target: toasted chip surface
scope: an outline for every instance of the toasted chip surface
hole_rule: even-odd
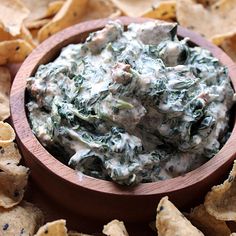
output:
[[[8,41],[0,42],[0,65],[10,63],[16,63],[23,62],[28,55],[30,54],[33,49],[33,48],[27,41],[20,39],[15,39],[17,40],[12,40]]]
[[[128,236],[128,233],[123,222],[122,221],[114,220],[110,222],[106,225],[104,225],[102,233],[108,236]]]
[[[236,4],[236,0],[224,0],[218,1],[214,4],[210,5],[207,9],[203,4],[197,3],[193,0],[180,0],[176,2],[176,9],[177,19],[180,24],[181,25],[197,32],[209,39],[212,40],[215,36],[220,35],[228,34],[229,33],[236,32],[236,10],[235,6]]]
[[[223,221],[218,220],[214,217],[209,214],[206,210],[203,204],[201,204],[193,209],[190,214],[190,219],[191,223],[199,229],[205,234],[203,235],[212,236],[226,236],[230,235],[231,232],[229,228],[225,222]]]
[[[0,147],[2,148],[7,145],[12,143],[15,138],[15,133],[12,127],[7,123],[0,121]],[[4,151],[2,149],[0,156]]]
[[[16,166],[15,164],[11,164],[7,165],[0,163],[0,170],[2,170],[0,173],[0,207],[6,208],[10,208],[18,204],[23,198],[28,179],[29,169],[23,166]]]
[[[232,60],[236,61],[236,34],[230,34],[228,35],[218,35],[218,37],[214,37],[213,40],[213,42],[222,48],[232,59]]]
[[[54,1],[50,3],[49,3],[46,15],[48,16],[46,17],[50,17],[55,15],[61,8],[64,4],[65,2],[65,0],[56,0],[58,1]]]
[[[144,17],[148,17],[157,19],[166,20],[172,20],[176,18],[176,2],[175,0],[173,1],[161,1],[156,5],[153,6],[151,10],[144,14],[143,15]]]
[[[212,187],[211,191],[206,195],[204,204],[206,209],[208,213],[216,218],[216,219],[230,221],[230,220],[235,221],[236,221],[236,161],[234,161],[233,169],[231,171],[227,180],[225,180],[223,184],[216,186]]]
[[[0,9],[0,21],[2,24],[5,30],[11,34],[13,36],[20,34],[21,27],[24,19],[29,15],[29,10],[24,6],[20,0],[1,0]]]
[[[176,14],[175,13],[175,7],[176,1],[174,0],[144,0],[146,1],[140,0],[112,0],[116,7],[120,9],[125,15],[133,17],[140,17],[142,16],[155,18],[160,19],[168,19],[175,18]]]
[[[195,236],[203,236],[203,233],[191,224],[184,216],[168,199],[168,197],[163,197],[160,201],[157,208],[156,225],[158,231],[158,235],[161,236],[190,236],[188,235]]]
[[[101,18],[105,18],[109,17],[112,18],[117,17],[122,14],[121,13],[118,9],[112,2],[111,0],[88,0],[87,4],[86,11],[83,16],[82,15],[80,21],[92,20]]]
[[[66,221],[61,219],[62,220],[58,220],[51,222],[50,222],[42,226],[35,235],[36,236],[67,236]]]
[[[0,164],[1,166],[5,166],[11,164],[15,164],[15,165],[19,164],[21,157],[20,153],[19,152],[16,144],[12,142],[5,146],[0,148]]]
[[[214,4],[218,1],[220,0],[196,0],[197,3],[201,3],[202,4],[206,7],[212,6]]]
[[[0,121],[2,121],[8,118],[10,114],[9,103],[9,96],[11,84],[11,78],[9,70],[5,67],[0,67]],[[1,133],[0,135],[0,147],[1,145]],[[1,127],[2,125],[2,124],[0,125]],[[4,135],[3,133],[2,135]]]
[[[52,3],[56,1],[54,0],[42,0],[38,1],[26,0],[21,0],[24,5],[30,10],[30,14],[28,16],[25,21],[26,23],[35,21],[36,20],[42,19],[50,16],[52,14],[48,14],[51,12],[48,12],[48,10],[51,2]]]
[[[0,235],[3,236],[26,236],[33,235],[37,230],[43,222],[43,213],[36,207],[34,205],[27,202],[22,202],[21,204],[12,208],[8,209],[6,209],[0,208]]]
[[[87,4],[87,0],[68,0],[64,4],[59,11],[55,16],[52,21],[51,21],[43,27],[42,27],[38,33],[38,38],[39,42],[41,42],[50,36],[63,29],[76,23],[78,23],[86,10]]]

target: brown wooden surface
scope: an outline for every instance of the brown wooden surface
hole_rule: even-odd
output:
[[[31,169],[31,175],[34,182],[32,190],[28,198],[36,199],[39,205],[44,205],[45,211],[49,213],[47,219],[63,216],[67,219],[68,223],[71,228],[77,228],[84,231],[89,228],[89,232],[97,232],[101,231],[101,225],[115,218],[123,220],[129,225],[133,232],[137,231],[142,233],[146,229],[148,233],[147,222],[155,219],[155,212],[157,204],[162,196],[168,195],[173,202],[179,207],[183,209],[196,204],[203,199],[204,195],[212,185],[218,183],[230,168],[235,157],[236,147],[235,143],[236,135],[236,128],[234,127],[232,134],[228,141],[217,155],[199,168],[185,175],[169,180],[162,181],[155,183],[149,183],[141,184],[135,187],[122,187],[110,182],[83,176],[81,179],[73,170],[59,162],[44,149],[37,140],[32,133],[26,118],[25,109],[25,92],[26,78],[33,74],[36,70],[38,65],[49,62],[57,56],[61,48],[71,43],[75,43],[83,41],[89,33],[103,27],[107,22],[107,20],[98,20],[96,21],[83,23],[69,28],[45,41],[38,47],[33,52],[25,61],[17,74],[12,87],[10,104],[11,108],[13,125],[17,134],[17,140],[24,157],[26,163]],[[236,88],[236,68],[234,64],[228,56],[218,48],[207,41],[198,35],[188,30],[179,27],[178,34],[183,37],[189,37],[193,43],[206,48],[212,52],[222,63],[228,67],[233,86]],[[142,22],[148,19],[132,19],[124,16],[121,20],[125,25],[131,22]],[[47,199],[47,204],[44,203],[45,200],[39,201],[42,199]]]

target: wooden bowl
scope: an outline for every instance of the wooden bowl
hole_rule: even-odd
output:
[[[40,64],[44,64],[49,62],[56,58],[63,47],[71,43],[76,43],[83,42],[89,33],[103,28],[109,19],[102,19],[83,23],[73,26],[51,37],[36,48],[32,53],[25,61],[16,75],[12,88],[10,102],[12,122],[17,135],[17,141],[26,163],[30,167],[32,177],[35,182],[47,195],[66,208],[92,220],[106,222],[115,218],[121,219],[127,222],[147,222],[155,219],[156,207],[160,198],[166,195],[179,207],[183,209],[192,206],[200,200],[213,184],[218,183],[227,172],[231,165],[235,156],[236,148],[235,142],[236,136],[236,130],[235,125],[230,137],[219,153],[206,163],[200,167],[182,176],[168,180],[152,183],[144,183],[134,187],[119,186],[112,182],[97,179],[85,176],[81,178],[74,170],[63,164],[50,154],[39,142],[32,132],[26,117],[25,102],[25,98],[26,78],[34,74]],[[177,34],[181,37],[189,37],[193,45],[198,45],[211,51],[215,57],[219,59],[221,63],[228,67],[234,90],[236,87],[236,66],[228,56],[220,49],[204,39],[200,36],[179,26]],[[120,17],[122,24],[127,25],[134,22],[139,23],[147,21],[152,19]]]

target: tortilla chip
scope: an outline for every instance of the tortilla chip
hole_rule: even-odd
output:
[[[32,29],[38,29],[42,27],[48,23],[49,23],[51,19],[41,19],[39,20],[26,23],[26,27],[31,30]]]
[[[213,5],[214,4],[218,1],[220,0],[195,0],[196,2],[201,4],[205,6],[203,7],[208,7]]]
[[[210,40],[213,40],[214,37],[218,35],[222,35],[236,32],[236,10],[235,6],[236,4],[236,0],[229,0],[219,1],[208,8],[206,8],[201,4],[196,3],[194,0],[180,0],[176,2],[176,9],[177,19],[180,24],[181,25],[197,32],[204,36]]]
[[[176,1],[163,1],[156,5],[154,5],[152,9],[148,12],[143,15],[144,17],[148,17],[157,19],[166,20],[171,20],[176,18]]]
[[[191,224],[185,217],[168,199],[168,197],[163,197],[160,201],[157,208],[156,224],[157,232],[158,230],[158,235],[163,236],[190,236],[188,235],[195,236],[203,236],[203,233]]]
[[[52,0],[39,0],[35,1],[29,0],[21,0],[24,5],[30,10],[30,14],[29,15],[25,20],[26,23],[35,21],[52,16],[52,14],[51,16],[52,10],[48,10],[51,3],[56,2],[58,1]]]
[[[5,41],[7,41],[17,39],[23,39],[27,41],[29,43],[34,47],[36,46],[33,41],[31,33],[28,31],[24,25],[22,25],[21,31],[19,35],[15,36],[13,36],[8,32],[5,31],[3,27],[0,26],[0,42]]]
[[[11,76],[8,68],[4,67],[0,67],[0,121],[2,121],[8,118],[10,114],[9,102],[9,98],[11,83]],[[0,139],[1,141],[1,137]]]
[[[5,165],[4,163],[0,163],[0,170],[2,170],[0,173],[0,206],[4,208],[8,208],[12,207],[16,205],[23,199],[25,188],[27,184],[29,169],[23,166],[18,166],[14,164],[9,163],[11,164]]]
[[[23,62],[28,55],[30,54],[33,49],[33,48],[29,43],[24,40],[20,39],[17,39],[15,40],[0,42],[0,65],[6,64],[9,63],[16,63]]]
[[[206,195],[204,204],[206,209],[208,213],[216,218],[216,219],[221,220],[231,221],[236,221],[236,161],[234,161],[233,169],[232,170],[229,175],[228,179],[224,181],[224,183],[220,185],[212,187],[211,191]]]
[[[0,23],[2,23],[4,29],[8,32],[13,36],[20,34],[21,27],[24,20],[29,14],[29,10],[24,6],[20,0],[1,0],[0,9]]]
[[[61,219],[62,220],[58,220],[51,222],[50,222],[41,227],[35,235],[36,236],[67,236],[67,234],[66,221]]]
[[[51,21],[39,30],[38,35],[38,41],[41,42],[43,41],[50,36],[67,27],[79,22],[81,18],[86,10],[87,4],[87,0],[67,0],[60,10]]]
[[[226,236],[230,235],[231,232],[225,221],[221,221],[216,219],[213,216],[209,215],[205,208],[203,204],[202,204],[193,209],[190,214],[190,218],[189,218],[192,224],[202,231],[205,234],[203,235],[212,236]]]
[[[223,49],[231,58],[233,60],[236,62],[236,32],[235,34],[223,35],[217,36],[212,39],[213,43],[214,43]]]
[[[3,153],[4,152],[2,148],[12,143],[15,138],[15,133],[13,129],[8,123],[3,123],[5,122],[0,121],[0,145],[1,149],[0,153]]]
[[[106,225],[104,225],[102,233],[108,236],[128,236],[128,232],[126,230],[124,223],[122,221],[114,220],[110,222]]]
[[[36,47],[36,45],[30,32],[26,27],[25,25],[22,25],[21,33],[19,38],[20,38],[26,41],[34,48]]]
[[[5,146],[0,148],[0,165],[6,165],[13,164],[18,165],[21,159],[21,156],[18,149],[16,144],[12,142],[12,143],[9,144]]]
[[[65,1],[61,0],[56,0],[58,1],[54,1],[50,3],[49,3],[46,15],[48,16],[46,17],[50,17],[53,16],[60,10],[63,5],[64,5]]]
[[[144,0],[146,1],[140,0],[112,0],[116,7],[120,9],[125,15],[133,17],[140,17],[142,16],[155,18],[162,19],[168,19],[175,18],[175,0]]]
[[[84,21],[97,19],[102,18],[114,18],[120,16],[121,14],[120,10],[116,9],[118,8],[113,4],[111,0],[88,0],[86,11],[86,13],[81,17],[80,21]]]
[[[10,209],[6,209],[0,208],[0,235],[3,236],[25,236],[34,235],[34,234],[38,229],[43,222],[43,217],[44,219],[42,212],[36,207],[32,204],[27,202],[22,202],[21,204],[17,206]]]

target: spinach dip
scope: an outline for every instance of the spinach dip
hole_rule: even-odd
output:
[[[101,179],[110,180],[123,185],[129,185],[144,182],[152,182],[182,175],[200,166],[214,156],[222,146],[229,132],[229,111],[233,102],[233,92],[227,70],[209,51],[199,47],[189,47],[187,38],[180,40],[176,37],[177,24],[154,21],[141,24],[130,24],[126,29],[117,21],[108,23],[102,30],[90,34],[84,43],[70,45],[64,48],[58,58],[45,65],[40,65],[35,75],[27,80],[28,100],[27,104],[29,120],[34,133],[42,144],[62,161],[80,173]]]

